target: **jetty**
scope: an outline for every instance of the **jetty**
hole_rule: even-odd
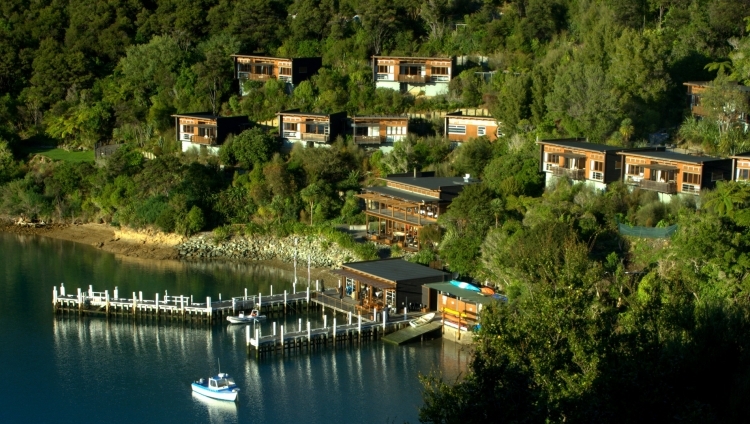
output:
[[[102,292],[94,291],[91,285],[85,291],[78,287],[76,294],[68,294],[63,284],[53,287],[53,308],[56,313],[76,313],[80,315],[129,315],[135,317],[151,317],[206,321],[223,320],[226,316],[235,315],[240,311],[256,309],[267,314],[285,314],[290,310],[298,311],[309,306],[311,298],[317,294],[308,287],[303,291],[297,291],[295,287],[292,293],[285,291],[280,294],[273,294],[273,287],[270,295],[249,295],[246,288],[243,296],[238,296],[223,299],[219,293],[219,300],[215,301],[209,295],[204,302],[196,302],[193,296],[164,294],[156,293],[152,299],[145,299],[142,291],[132,293],[132,297],[121,297],[117,286],[111,294],[108,289]]]

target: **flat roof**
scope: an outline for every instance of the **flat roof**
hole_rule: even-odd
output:
[[[361,116],[352,116],[351,119],[396,119],[400,120],[404,119],[408,120],[408,116],[406,115],[363,115]]]
[[[410,185],[421,188],[431,190],[438,190],[442,187],[461,186],[471,184],[477,182],[476,180],[464,181],[463,177],[428,177],[398,176],[399,177],[384,177],[383,180],[403,184]]]
[[[494,117],[490,115],[463,114],[463,111],[456,111],[454,112],[448,113],[447,112],[446,117],[463,117],[475,119],[480,119],[491,120],[495,121]]]
[[[197,113],[192,113],[174,114],[170,116],[175,117],[181,117],[201,119],[210,119],[215,120],[222,117],[213,114],[209,112],[195,112]]]
[[[344,263],[342,266],[370,276],[396,282],[401,281],[417,279],[431,278],[437,281],[446,279],[450,276],[448,273],[422,265],[406,261],[401,258],[392,258],[370,261]]]
[[[306,112],[302,112],[298,109],[290,109],[292,110],[288,110],[277,112],[276,115],[293,115],[312,116],[325,117],[329,117],[332,115],[330,114],[320,113]]]
[[[683,83],[683,85],[687,86],[708,87],[710,86],[712,82],[710,81],[688,81]],[[750,92],[750,87],[736,83],[735,83],[731,85],[732,87],[740,89],[741,91]]]
[[[744,159],[750,158],[750,152],[743,152],[745,153],[741,153],[731,156],[731,158]]]
[[[492,296],[484,295],[479,292],[474,291],[457,287],[449,282],[441,282],[425,284],[423,285],[435,290],[455,296],[463,300],[468,300],[478,304],[484,305],[496,301]]]
[[[373,186],[369,187],[365,187],[364,190],[371,191],[380,194],[400,199],[405,201],[418,203],[427,202],[431,203],[433,202],[440,201],[439,197],[422,195],[391,187],[379,186]]]
[[[726,160],[726,158],[722,158],[710,156],[697,156],[674,152],[666,151],[625,151],[617,153],[624,156],[636,156],[656,159],[690,163],[701,164],[708,162]]]
[[[541,140],[536,143],[539,144],[545,144],[590,151],[597,152],[602,152],[624,150],[626,149],[624,147],[607,145],[594,143],[590,143],[580,139],[562,139],[558,140]]]

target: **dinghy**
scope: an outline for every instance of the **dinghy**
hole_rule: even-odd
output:
[[[415,328],[426,324],[430,322],[435,317],[435,313],[431,312],[409,322],[410,325]]]
[[[240,312],[238,316],[228,316],[227,319],[231,324],[238,324],[249,323],[266,320],[266,315],[260,315],[259,310],[254,309],[247,315],[245,315],[244,312]]]
[[[211,377],[206,380],[202,378],[192,383],[192,391],[199,394],[213,399],[231,401],[236,401],[240,390],[232,378],[227,373],[220,373],[215,376]]]

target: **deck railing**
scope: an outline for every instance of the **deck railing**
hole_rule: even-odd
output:
[[[552,167],[552,172],[554,176],[562,176],[567,177],[573,180],[585,180],[585,169],[570,169],[557,166],[559,167]]]
[[[379,144],[383,141],[382,140],[380,136],[355,136],[354,138],[355,144]]]
[[[326,134],[301,133],[301,139],[304,140],[314,141],[321,142],[329,142],[330,138],[330,136]]]
[[[668,194],[675,194],[677,191],[676,183],[673,181],[668,182],[654,181],[643,179],[638,184],[640,188],[648,190],[660,192]]]
[[[398,78],[398,82],[413,83],[425,83],[426,81],[426,77],[421,75],[407,75],[399,74],[397,80]]]
[[[198,136],[195,135],[191,137],[191,141],[192,143],[201,144],[212,145],[216,143],[216,138],[214,137]]]

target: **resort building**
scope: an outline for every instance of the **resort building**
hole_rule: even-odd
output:
[[[460,111],[446,114],[444,124],[444,136],[454,143],[461,143],[477,137],[486,137],[491,141],[496,140],[501,134],[498,122],[493,117],[485,115],[467,115]]]
[[[385,185],[367,187],[357,196],[364,200],[366,205],[365,211],[367,228],[370,240],[391,245],[395,244],[409,251],[418,251],[421,247],[419,239],[419,232],[424,226],[437,224],[438,216],[445,212],[449,204],[463,189],[466,185],[476,182],[467,175],[463,177],[435,177],[433,172],[393,174],[379,180]]]
[[[710,87],[711,82],[701,81],[697,82],[687,82],[683,83],[687,88],[688,103],[690,106],[691,114],[695,117],[704,118],[709,116],[709,112],[704,107],[701,100],[706,89]],[[750,124],[750,117],[742,111],[738,111],[730,120],[730,122],[739,122],[744,123],[746,130]],[[732,87],[744,94],[745,97],[750,98],[750,87],[735,83]],[[725,108],[725,113],[729,108],[729,107]]]
[[[698,156],[666,151],[624,151],[618,153],[622,158],[623,169],[622,181],[631,186],[658,192],[663,200],[670,200],[672,195],[688,194],[693,195],[699,194],[701,190],[714,188],[717,181],[731,180],[733,159],[705,156]]]
[[[745,183],[750,182],[750,152],[742,153],[731,157],[732,161],[732,170],[731,174],[734,181],[741,182]]]
[[[475,291],[460,287],[450,282],[436,282],[423,285],[422,303],[427,311],[437,311],[441,313],[444,325],[456,329],[452,332],[444,331],[444,336],[462,343],[471,343],[473,329],[478,324],[483,306],[498,301],[498,297],[507,301],[507,297],[497,295],[491,296]]]
[[[287,92],[291,93],[296,86],[301,82],[306,80],[316,74],[322,65],[322,57],[296,58],[290,58],[268,57],[260,55],[233,55],[235,79],[239,80],[239,85],[240,95],[248,94],[242,89],[246,80],[264,82],[270,79],[276,79],[286,83]]]
[[[181,144],[183,153],[193,150],[210,154],[218,154],[220,146],[229,134],[238,134],[249,127],[250,123],[246,116],[223,117],[214,115],[208,112],[194,113],[172,115],[175,119],[176,140]]]
[[[540,172],[545,173],[546,185],[550,187],[557,178],[564,177],[589,184],[598,189],[605,189],[607,184],[621,179],[621,165],[622,157],[617,154],[628,149],[621,147],[592,143],[579,138],[565,139],[542,140],[537,142],[540,146]],[[654,150],[657,148],[647,148],[647,150]],[[642,149],[629,149],[633,150],[644,150]]]
[[[347,119],[346,112],[328,114],[300,112],[300,109],[293,109],[277,113],[279,124],[279,134],[287,148],[294,143],[301,143],[306,147],[316,147],[327,146],[335,140],[338,135],[345,136],[347,124]]]
[[[355,116],[350,119],[351,132],[355,144],[366,146],[380,147],[384,145],[391,145],[395,142],[406,138],[408,134],[408,116]]]
[[[339,269],[332,272],[342,277],[343,289],[342,298],[356,308],[355,312],[368,316],[372,315],[375,310],[380,311],[387,310],[391,313],[402,312],[405,307],[413,309],[412,305],[420,302],[422,298],[423,284],[447,281],[449,277],[445,272],[407,261],[400,258],[389,258],[380,260],[346,263]]]
[[[388,88],[417,96],[422,95],[428,97],[440,95],[448,93],[448,87],[453,75],[455,67],[455,59],[451,57],[440,57],[436,58],[420,57],[372,56],[373,79],[377,88]]]

